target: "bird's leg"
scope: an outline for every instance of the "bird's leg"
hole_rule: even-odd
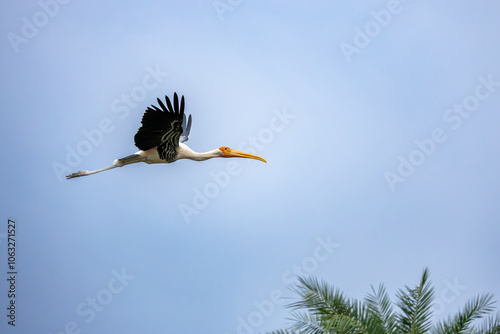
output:
[[[70,179],[78,177],[90,175],[115,168],[134,163],[145,161],[145,158],[141,157],[141,155],[139,154],[133,154],[126,157],[120,159],[116,159],[111,166],[104,168],[92,171],[79,171],[66,176],[67,179]]]
[[[114,164],[114,165],[104,168],[98,170],[90,171],[79,171],[66,176],[67,179],[70,179],[78,177],[90,175],[94,174],[114,168],[124,166],[121,164]]]

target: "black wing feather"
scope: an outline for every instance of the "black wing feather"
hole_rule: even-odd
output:
[[[170,108],[167,110],[165,107],[165,106],[162,101],[158,98],[157,99],[158,103],[162,109],[163,110],[166,112],[172,110],[170,103],[170,102],[167,96],[165,96],[165,97],[168,102],[168,104]],[[157,107],[153,106],[155,109],[160,110]]]
[[[176,114],[179,113],[179,103],[177,94],[174,94],[174,110]]]
[[[166,101],[168,108],[168,110],[172,112],[173,113],[175,112],[173,107],[172,106],[172,105],[169,98],[167,97],[166,96]],[[175,92],[174,95],[175,96],[176,96]]]
[[[156,147],[158,151],[160,158],[170,162],[174,160],[176,156],[179,143],[179,139],[183,131],[182,125],[184,114],[183,108],[179,109],[177,93],[174,93],[174,109],[169,99],[166,95],[165,98],[168,109],[159,98],[157,101],[161,109],[155,106],[148,107],[142,118],[142,125],[139,129],[134,138],[135,144],[139,149],[144,151]],[[184,98],[182,95],[182,107]]]

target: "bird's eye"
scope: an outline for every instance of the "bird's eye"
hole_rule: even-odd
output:
[[[220,147],[219,149],[223,154],[227,154],[231,152],[231,149],[228,147]]]

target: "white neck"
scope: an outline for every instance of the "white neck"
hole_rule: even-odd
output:
[[[196,152],[189,148],[187,145],[180,143],[179,146],[179,150],[177,159],[188,159],[198,161],[202,161],[213,158],[218,157],[220,157],[221,152],[219,149],[215,149],[207,152]]]

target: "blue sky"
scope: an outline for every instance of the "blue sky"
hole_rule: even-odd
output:
[[[498,258],[500,166],[499,152],[500,56],[498,12],[500,4],[489,1],[355,1],[345,2],[265,1],[117,2],[40,1],[4,2],[1,17],[1,141],[3,158],[0,242],[2,333],[148,333],[257,333],[286,326],[288,311],[282,307],[293,295],[288,289],[298,273],[320,277],[356,298],[363,298],[372,286],[384,282],[392,296],[401,287],[418,283],[424,267],[429,267],[436,290],[438,318],[455,311],[470,298],[485,291],[500,296]],[[109,166],[114,159],[136,152],[133,140],[145,108],[175,91],[184,96],[193,124],[188,145],[197,152],[227,146],[257,154],[269,161],[214,159],[203,162],[181,161],[171,165],[138,164],[79,179],[64,181],[63,174]],[[17,221],[17,329],[7,324],[7,218]]]

